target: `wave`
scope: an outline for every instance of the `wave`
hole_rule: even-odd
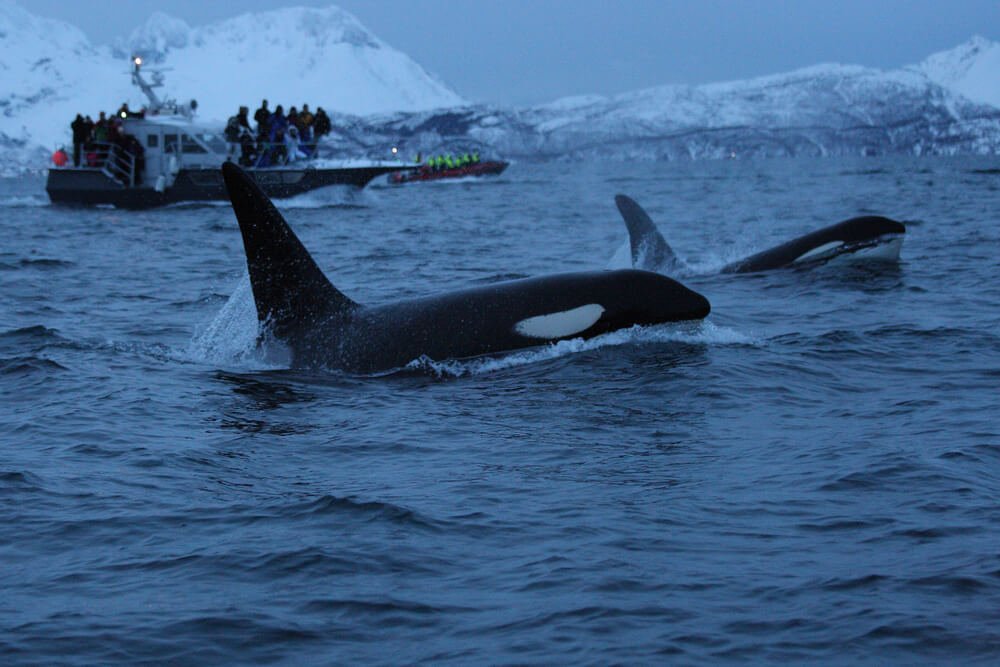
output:
[[[39,372],[44,373],[54,371],[63,371],[68,370],[66,367],[48,358],[33,356],[21,356],[12,358],[0,358],[0,376],[20,376],[31,375]]]

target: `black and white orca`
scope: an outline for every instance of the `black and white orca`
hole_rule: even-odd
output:
[[[258,319],[266,332],[290,348],[293,367],[335,369],[362,374],[392,370],[424,357],[436,360],[465,358],[536,346],[572,338],[586,338],[632,326],[701,319],[709,315],[710,303],[701,295],[658,273],[636,270],[559,274],[500,283],[377,306],[361,306],[334,288],[289,226],[252,178],[230,162],[222,165],[224,180],[240,227]]]
[[[721,269],[721,273],[747,273],[787,267],[798,267],[822,264],[838,258],[855,260],[898,261],[905,233],[904,223],[880,216],[864,216],[850,219],[813,232],[727,265]],[[646,212],[632,199],[624,195],[616,195],[615,201],[628,229],[633,267],[667,273],[675,273],[684,269],[684,264],[677,257]]]

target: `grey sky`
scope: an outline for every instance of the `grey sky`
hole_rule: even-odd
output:
[[[75,23],[96,43],[109,43],[114,37],[126,35],[157,9],[197,26],[241,13],[295,5],[320,6],[335,4],[352,13],[371,31],[424,66],[469,100],[509,104],[543,103],[567,95],[592,93],[613,94],[666,83],[699,83],[737,79],[784,71],[821,62],[841,62],[887,68],[917,62],[935,51],[950,48],[976,34],[1000,40],[1000,0],[786,0],[782,1],[720,0],[333,0],[244,0],[232,4],[202,0],[142,0],[112,1],[17,0],[34,13]]]

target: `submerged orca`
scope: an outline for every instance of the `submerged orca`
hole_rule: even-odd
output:
[[[720,270],[724,273],[746,273],[795,266],[805,266],[823,263],[839,257],[852,257],[858,259],[889,261],[898,260],[906,228],[901,222],[879,216],[864,216],[850,219],[813,232],[780,245],[727,265]],[[616,195],[615,201],[628,229],[633,267],[672,273],[683,268],[683,263],[679,260],[642,207],[626,195]]]
[[[294,367],[326,368],[369,373],[399,368],[424,356],[436,360],[463,358],[537,346],[569,338],[588,338],[626,327],[705,318],[711,309],[705,297],[660,274],[637,270],[560,274],[500,283],[372,307],[361,306],[334,288],[286,222],[252,178],[228,161],[222,167],[225,183],[241,230],[259,322],[270,334],[290,347]]]

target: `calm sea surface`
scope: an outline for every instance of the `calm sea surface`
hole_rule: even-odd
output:
[[[643,204],[691,270],[678,278],[710,299],[714,312],[701,326],[638,329],[492,359],[429,361],[377,378],[292,372],[255,346],[255,319],[238,228],[229,206],[182,206],[144,212],[50,208],[40,179],[0,180],[0,662],[7,664],[372,664],[818,662],[822,663],[997,663],[1000,649],[1000,160],[923,158],[614,165],[515,164],[499,179],[316,193],[279,205],[334,284],[360,303],[377,303],[507,278],[618,266],[627,237],[612,196],[624,192]],[[720,276],[713,272],[727,262],[835,221],[861,214],[887,214],[909,226],[900,264]]]

